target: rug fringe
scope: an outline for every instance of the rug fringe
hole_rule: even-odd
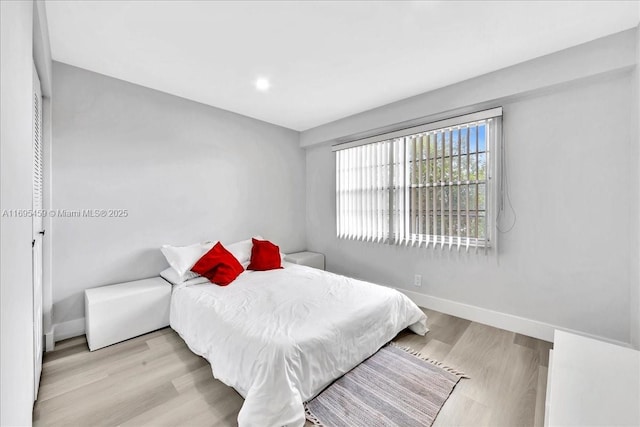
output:
[[[392,341],[388,345],[392,346],[406,352],[442,369],[459,377],[462,378],[470,379],[470,377],[464,373],[455,369],[449,367],[435,360],[429,358],[423,355],[419,352],[412,349],[408,347],[402,346]]]
[[[305,418],[315,426],[320,427],[326,427],[322,423],[310,410],[306,404],[304,405],[305,413]]]

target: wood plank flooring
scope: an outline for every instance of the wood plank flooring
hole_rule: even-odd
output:
[[[207,361],[191,352],[179,336],[170,327],[89,353],[84,335],[57,343],[55,351],[45,354],[39,396],[34,408],[34,426],[234,426],[243,400],[233,389],[214,379]],[[401,332],[394,340],[446,365],[464,372],[472,378],[461,380],[435,420],[434,426],[543,426],[544,404],[550,343],[425,309],[430,331],[424,338],[407,331]]]

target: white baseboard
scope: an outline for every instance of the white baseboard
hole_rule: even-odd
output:
[[[554,340],[554,330],[560,330],[607,342],[629,348],[634,348],[629,342],[624,342],[596,335],[522,317],[428,295],[400,288],[395,289],[405,294],[419,306],[476,322],[550,342]],[[55,342],[85,334],[85,317],[53,325],[53,333]]]
[[[550,342],[554,341],[554,330],[560,330],[607,342],[625,347],[632,348],[630,343],[599,336],[592,334],[513,315],[495,311],[446,299],[435,297],[404,289],[395,288],[405,294],[419,306],[487,325]]]
[[[49,332],[45,333],[44,338],[45,336],[45,351],[49,352],[54,350],[54,341],[55,343],[54,336],[54,328],[52,327]]]
[[[53,327],[54,341],[57,342],[66,339],[82,335],[85,333],[85,317],[60,323],[54,324]]]

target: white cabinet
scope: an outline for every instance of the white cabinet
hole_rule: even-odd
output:
[[[323,270],[325,269],[325,258],[323,254],[312,252],[306,251],[294,253],[285,256],[285,261],[293,263],[307,266]]]
[[[140,335],[168,326],[172,285],[160,277],[147,279],[100,287],[85,290],[85,311],[86,333],[88,345],[91,351]]]
[[[550,426],[640,426],[640,352],[634,350],[578,335],[555,330],[554,347],[550,357],[545,425]]]

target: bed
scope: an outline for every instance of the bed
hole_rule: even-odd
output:
[[[174,286],[171,302],[170,325],[183,339],[192,351],[210,361],[214,377],[238,391],[246,399],[238,417],[239,426],[303,426],[305,421],[304,402],[310,400],[333,381],[373,354],[400,331],[408,327],[421,336],[427,332],[425,315],[408,297],[393,289],[300,265],[285,263],[283,269],[264,271],[244,271],[231,285],[224,287],[208,284]]]

